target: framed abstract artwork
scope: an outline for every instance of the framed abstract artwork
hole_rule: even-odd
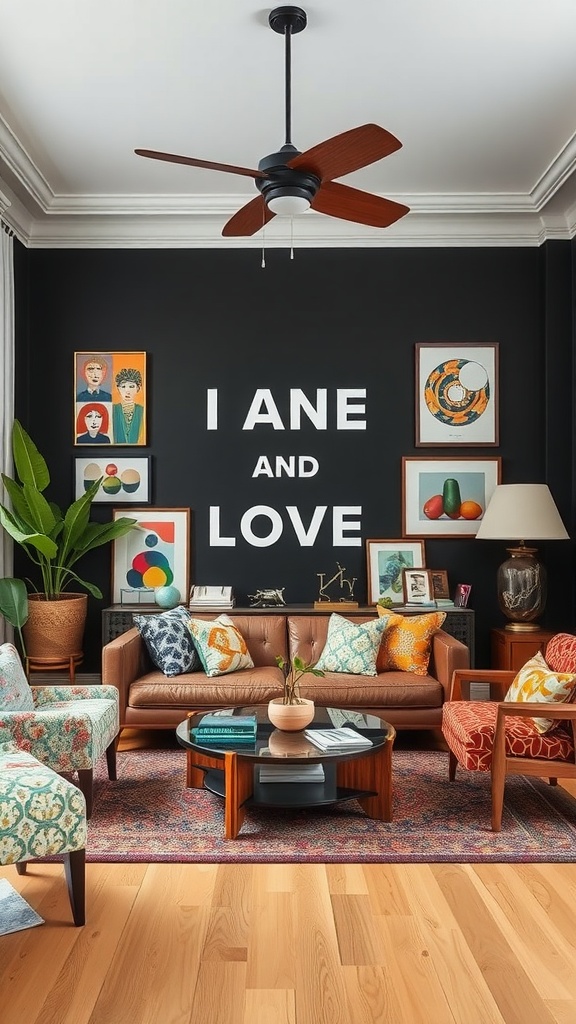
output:
[[[154,603],[154,591],[156,587],[172,585],[178,589],[183,600],[188,598],[190,574],[190,508],[148,508],[142,509],[113,509],[113,520],[127,515],[137,521],[138,526],[124,536],[112,542],[112,603],[130,603],[130,591],[134,596],[133,603],[138,603],[142,594],[147,594],[149,602]]]
[[[403,569],[425,567],[424,541],[417,541],[368,539],[366,543],[367,559],[367,604],[375,604],[380,598],[387,597],[395,604],[403,604]]]
[[[402,457],[402,527],[404,536],[444,537],[453,538],[475,536],[480,522],[495,488],[501,479],[501,457],[485,458],[480,455],[457,459],[450,457]]]
[[[93,503],[128,503],[145,504],[150,501],[150,457],[125,457],[108,459],[108,452],[106,458],[93,457],[89,458],[79,457],[75,459],[75,500],[82,496],[91,484],[97,480],[103,478]]]
[[[123,445],[146,446],[146,352],[111,352],[74,352],[74,445]]]
[[[463,342],[459,343],[416,343],[416,377],[415,390],[416,434],[415,447],[470,446],[497,446],[499,442],[498,387],[498,343]]]

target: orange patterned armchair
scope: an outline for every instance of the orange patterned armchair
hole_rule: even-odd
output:
[[[501,831],[505,781],[507,774],[520,774],[547,777],[553,786],[559,778],[576,778],[576,704],[570,702],[576,697],[576,635],[556,634],[547,645],[545,657],[536,656],[520,672],[493,670],[456,670],[453,675],[451,697],[443,708],[442,731],[449,749],[449,779],[454,781],[458,764],[469,770],[491,772],[492,830]],[[471,684],[489,684],[490,700],[474,700],[470,698]],[[514,682],[513,701],[508,692]]]

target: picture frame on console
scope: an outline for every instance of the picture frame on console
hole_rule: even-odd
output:
[[[450,600],[449,583],[447,570],[430,570],[431,573],[433,596],[435,600]]]
[[[425,567],[425,559],[424,540],[408,541],[401,539],[368,539],[366,543],[367,561],[367,604],[376,604],[380,598],[388,598],[395,604],[403,604],[402,571],[405,569]]]
[[[191,547],[190,533],[191,513],[189,508],[149,508],[112,509],[113,520],[126,515],[137,520],[138,527],[112,543],[112,603],[140,603],[140,597],[154,604],[154,588],[162,586],[174,586],[180,593],[181,600],[187,600],[189,595]],[[130,602],[130,591],[134,592],[134,601]]]
[[[79,499],[96,480],[104,478],[92,503],[111,504],[125,503],[146,504],[150,501],[150,474],[151,456],[111,458],[108,451],[105,456],[79,457],[75,459],[74,478],[75,499]]]
[[[474,537],[496,486],[501,482],[501,457],[468,456],[463,458],[423,456],[423,457],[402,457],[402,531],[404,537],[443,537],[453,539],[460,537]]]
[[[402,573],[403,593],[404,604],[430,605],[435,603],[433,587],[432,573],[427,569],[404,569]]]
[[[415,447],[499,446],[498,343],[467,342],[455,343],[416,343],[415,350],[415,414]]]

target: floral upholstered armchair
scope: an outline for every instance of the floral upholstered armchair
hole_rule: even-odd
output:
[[[456,670],[453,675],[451,698],[443,707],[442,731],[449,750],[449,779],[454,781],[458,764],[471,771],[491,772],[492,831],[501,831],[506,775],[519,774],[548,778],[553,786],[559,778],[576,778],[576,635],[557,634],[550,639],[544,656],[538,651],[519,672],[499,670]],[[471,686],[474,682],[489,686],[490,700],[471,700]]]
[[[0,743],[13,742],[59,774],[78,772],[78,784],[86,799],[87,817],[92,811],[93,767],[102,754],[106,753],[108,775],[111,780],[116,780],[116,748],[119,731],[119,711],[118,690],[113,686],[37,686],[28,684],[18,653],[11,643],[0,645]]]
[[[19,750],[14,743],[0,743],[0,865],[15,864],[19,874],[25,874],[28,860],[53,856],[63,856],[70,901],[75,925],[82,925],[85,921],[85,873],[86,813],[84,796],[78,788],[41,763],[26,751]]]

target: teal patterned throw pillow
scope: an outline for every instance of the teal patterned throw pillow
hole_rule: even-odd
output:
[[[355,623],[335,613],[330,616],[326,645],[315,668],[322,671],[373,676],[377,676],[376,661],[382,636],[389,618],[385,616],[363,623]]]

